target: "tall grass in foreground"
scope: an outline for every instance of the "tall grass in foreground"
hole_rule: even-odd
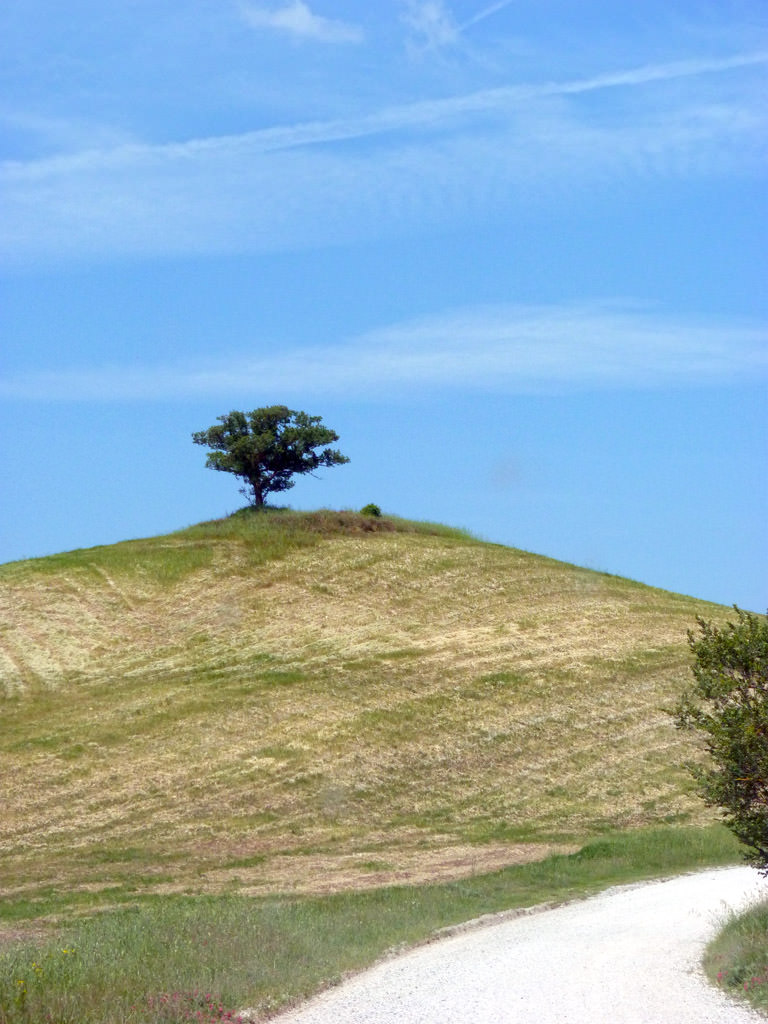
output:
[[[751,908],[743,914],[733,915],[707,949],[704,962],[706,971],[711,981],[729,993],[747,999],[755,1008],[768,1014],[768,900]]]
[[[389,950],[426,940],[437,930],[487,913],[583,896],[609,886],[738,860],[738,845],[723,827],[659,829],[608,836],[586,845],[581,851],[446,884],[390,888],[320,897],[254,899],[242,896],[147,897],[131,906],[107,911],[65,926],[48,942],[16,944],[0,952],[0,1024],[150,1024],[236,1020],[238,1011],[249,1006],[259,1020],[370,964]]]

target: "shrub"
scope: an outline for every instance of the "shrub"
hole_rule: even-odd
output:
[[[739,620],[720,628],[698,618],[699,634],[689,631],[689,645],[696,659],[692,669],[695,681],[683,694],[675,712],[677,727],[700,732],[710,758],[709,764],[692,766],[705,802],[723,809],[725,823],[747,848],[746,859],[768,875],[768,617],[747,613],[735,608]]]

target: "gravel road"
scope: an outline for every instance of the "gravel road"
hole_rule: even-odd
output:
[[[736,1004],[708,985],[698,965],[703,948],[729,908],[739,909],[760,896],[768,896],[768,885],[753,869],[741,867],[714,870],[665,881],[615,888],[589,899],[473,928],[384,962],[297,1009],[275,1019],[280,1024],[754,1024],[766,1018]]]

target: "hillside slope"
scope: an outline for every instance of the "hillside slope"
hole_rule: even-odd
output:
[[[664,712],[690,673],[685,634],[697,613],[719,620],[725,609],[498,545],[485,544],[444,528],[337,513],[272,513],[207,523],[172,535],[0,566],[0,773],[13,784],[4,787],[0,858],[7,891],[32,892],[42,886],[128,886],[140,890],[315,890],[469,871],[538,856],[553,844],[568,844],[607,828],[706,819],[680,764],[691,752]]]

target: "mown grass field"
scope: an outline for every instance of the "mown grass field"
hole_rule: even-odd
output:
[[[26,1020],[12,976],[23,969],[25,990],[52,1022],[185,1020],[186,1006],[174,1018],[149,1013],[155,995],[216,984],[234,1006],[255,1005],[261,1017],[402,942],[421,941],[435,928],[483,913],[576,895],[609,884],[739,859],[736,844],[702,805],[683,766],[697,751],[666,714],[690,676],[686,632],[699,616],[724,621],[728,609],[479,540],[443,526],[333,512],[273,511],[207,523],[171,535],[0,566],[0,930],[8,1021]],[[78,959],[55,952],[65,942],[79,950]]]
[[[693,752],[664,713],[689,675],[686,633],[697,613],[713,619],[728,615],[725,609],[505,547],[480,542],[446,528],[339,513],[275,513],[211,522],[167,536],[6,565],[0,569],[1,772],[5,780],[0,847],[4,895],[28,898],[40,891],[188,892],[317,892],[457,876],[541,857],[611,829],[709,821],[681,765]]]

